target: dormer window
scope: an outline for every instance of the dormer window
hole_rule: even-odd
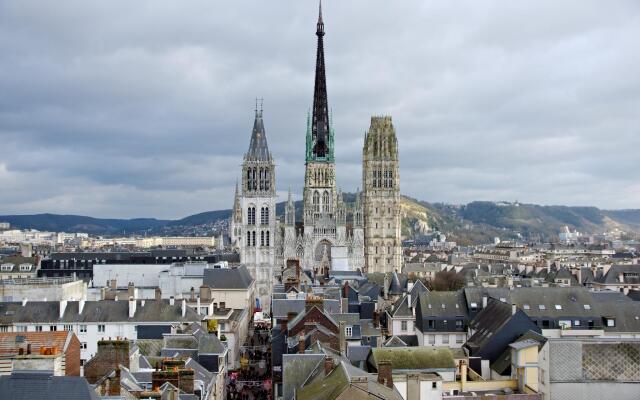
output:
[[[546,310],[546,306],[542,304],[539,305],[539,310]]]
[[[606,326],[609,327],[615,327],[615,319],[613,318],[605,318],[606,320]]]
[[[476,311],[478,307],[478,304],[474,302],[472,302],[471,305],[471,309],[472,311]]]
[[[348,337],[352,337],[353,332],[352,330],[352,326],[346,326],[345,329],[345,336]]]
[[[530,310],[530,305],[528,304],[523,304],[523,309],[528,310]]]
[[[558,304],[556,304],[555,307],[556,310],[562,310],[562,306]]]
[[[20,265],[20,271],[22,272],[26,272],[31,271],[32,266],[29,264],[24,264]]]
[[[585,310],[590,310],[591,308],[589,304],[585,304],[584,307]]]

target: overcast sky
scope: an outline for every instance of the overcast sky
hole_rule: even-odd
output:
[[[0,214],[53,212],[108,217],[178,218],[197,212],[231,207],[243,153],[248,146],[253,119],[254,97],[263,97],[267,139],[277,165],[277,187],[282,200],[289,186],[299,195],[303,184],[306,114],[312,102],[317,1],[58,1],[0,0]],[[475,200],[505,200],[544,204],[591,205],[606,208],[640,208],[640,1],[452,1],[324,0],[325,48],[329,105],[333,109],[338,183],[347,192],[361,186],[362,140],[372,114],[392,115],[399,142],[402,193],[431,202],[464,203]]]

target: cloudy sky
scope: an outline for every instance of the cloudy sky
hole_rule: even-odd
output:
[[[241,158],[249,143],[255,97],[263,97],[267,138],[277,164],[277,185],[282,199],[289,186],[299,195],[303,181],[306,113],[312,102],[317,6],[316,1],[58,1],[0,0],[0,214],[53,212],[108,217],[143,217],[176,218],[203,211],[230,207]],[[362,140],[372,114],[392,114],[400,145],[402,193],[428,201],[463,203],[475,200],[506,200],[545,204],[592,205],[607,208],[640,208],[640,3],[636,1],[450,1],[326,0],[323,6],[327,34],[325,40],[329,103],[334,115],[338,184],[347,192],[360,187]]]

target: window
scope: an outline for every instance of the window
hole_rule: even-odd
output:
[[[432,383],[432,389],[437,389],[437,383],[438,382],[434,381]]]
[[[31,270],[32,266],[29,264],[24,264],[20,265],[20,271],[23,272],[27,272]]]
[[[1,325],[0,328],[0,332],[9,332],[9,326],[7,325]]]
[[[87,331],[87,325],[80,325],[79,328],[79,332],[82,333],[86,333]]]
[[[266,231],[266,245],[267,247],[270,246],[270,232],[268,231]]]
[[[261,232],[260,246],[265,246],[265,233],[266,232],[262,231]]]
[[[11,271],[13,268],[13,264],[4,264],[0,267],[1,269],[1,270],[6,272],[7,271]]]
[[[254,207],[249,207],[247,213],[248,225],[255,225],[256,223],[256,208]]]
[[[463,320],[458,318],[457,318],[455,323],[456,325],[456,329],[462,329],[463,327]]]
[[[345,336],[348,337],[352,337],[353,332],[352,331],[352,326],[346,326],[345,329]]]
[[[428,335],[428,343],[432,345],[436,344],[435,343],[435,335]]]
[[[580,326],[581,324],[580,320],[574,320],[574,326]]]
[[[458,344],[462,344],[464,340],[464,335],[460,334],[456,335],[456,343]]]
[[[27,332],[27,326],[16,326],[17,332]]]
[[[86,350],[87,348],[87,343],[85,342],[81,342],[80,348]]]
[[[562,306],[558,304],[556,304],[555,307],[556,310],[562,310]]]
[[[261,210],[261,224],[264,225],[268,225],[269,223],[269,208],[267,207],[262,207]]]
[[[429,319],[428,322],[428,329],[435,329],[435,320],[433,319]]]
[[[442,335],[442,343],[444,344],[448,344],[449,342],[449,335],[445,334],[446,335]]]
[[[526,310],[530,310],[530,305],[528,304],[523,304],[523,309]]]
[[[606,318],[606,321],[607,327],[615,327],[615,319],[613,318]]]
[[[105,325],[98,325],[97,328],[98,333],[104,333],[105,331]]]
[[[84,365],[86,361],[85,359],[80,359],[80,366],[84,366]]]
[[[539,305],[539,310],[546,310],[546,306],[542,304]]]
[[[471,310],[473,311],[477,311],[478,305],[477,303],[473,302],[471,304]]]
[[[589,304],[586,304],[583,306],[585,310],[590,310],[591,308]]]
[[[408,324],[407,321],[401,321],[401,330],[404,332],[406,332],[408,328]]]
[[[55,325],[51,325],[49,329],[51,331],[57,331],[57,326]]]
[[[35,331],[38,332],[42,332],[43,330],[43,329],[42,325],[36,325],[35,327]]]

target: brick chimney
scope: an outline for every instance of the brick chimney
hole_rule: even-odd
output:
[[[334,368],[333,359],[332,357],[326,356],[324,362],[324,368],[325,376],[330,374],[330,373],[333,369]]]
[[[304,336],[304,335],[301,334],[299,337],[298,346],[298,353],[300,354],[305,354],[306,344]]]
[[[200,297],[201,301],[206,303],[210,302],[211,298],[211,291],[209,287],[210,286],[202,285],[199,289],[200,293]]]
[[[157,301],[161,301],[162,299],[162,292],[160,288],[156,288],[155,291],[155,300]]]
[[[135,288],[135,286],[133,282],[129,282],[128,285],[128,298],[132,298],[136,299]]]
[[[196,300],[195,290],[194,287],[191,287],[190,292],[190,300],[191,302],[195,302]]]
[[[390,388],[393,388],[393,382],[392,373],[391,362],[386,360],[381,360],[377,362],[378,376],[378,383],[383,384]]]

